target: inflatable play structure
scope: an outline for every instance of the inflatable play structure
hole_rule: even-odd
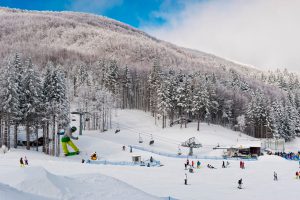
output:
[[[64,129],[60,130],[58,134],[61,135],[62,135],[61,144],[62,142],[62,148],[65,156],[76,155],[78,155],[80,151],[79,150],[75,144],[73,143],[71,139],[76,140],[78,140],[78,137],[75,137],[71,135],[78,129],[74,126],[65,131]],[[68,145],[73,148],[74,152],[69,152],[67,145]]]

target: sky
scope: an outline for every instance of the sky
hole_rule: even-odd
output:
[[[191,48],[210,53],[232,60],[242,63],[252,65],[258,68],[267,69],[286,68],[292,71],[300,72],[300,12],[298,11],[300,7],[300,0],[0,0],[0,6],[32,10],[75,11],[92,13],[106,16],[128,24],[143,30],[152,35],[160,39],[165,40],[184,47]]]

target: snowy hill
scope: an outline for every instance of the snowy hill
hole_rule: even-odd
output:
[[[64,157],[51,157],[34,151],[18,150],[13,149],[7,154],[0,154],[0,199],[5,195],[6,199],[17,199],[20,195],[24,199],[91,199],[166,199],[180,199],[184,200],[213,199],[235,200],[240,199],[249,200],[254,199],[267,199],[280,200],[284,198],[297,199],[298,195],[299,181],[294,178],[295,171],[300,169],[297,162],[285,160],[279,157],[266,155],[261,157],[256,161],[245,161],[246,169],[239,169],[239,160],[229,160],[230,164],[228,168],[221,168],[222,160],[216,159],[200,159],[202,167],[191,174],[184,170],[184,163],[186,158],[173,158],[135,149],[130,154],[128,146],[123,152],[122,145],[136,145],[161,152],[177,153],[178,142],[184,141],[188,138],[194,136],[202,143],[203,147],[194,152],[198,155],[218,155],[222,152],[212,149],[216,144],[225,145],[236,144],[238,139],[245,141],[254,139],[245,135],[219,126],[202,124],[200,132],[196,132],[196,124],[188,124],[188,128],[181,130],[179,126],[163,129],[153,124],[153,118],[147,113],[141,111],[127,110],[117,111],[117,113],[113,120],[113,129],[102,133],[98,131],[84,131],[78,141],[74,141],[81,151],[80,156]],[[140,155],[144,161],[152,156],[155,160],[159,160],[164,166],[158,167],[135,166],[117,163],[123,161],[130,162],[132,155]],[[112,161],[105,164],[93,164],[81,163],[81,159],[88,159],[90,154],[96,150],[100,161]],[[26,155],[29,160],[29,166],[20,169],[18,162],[20,157]],[[243,190],[237,190],[237,181],[240,177],[244,180]],[[150,137],[147,133],[152,134],[155,141],[153,146],[149,146]],[[183,185],[183,179],[186,172],[188,176],[188,185]],[[279,181],[273,181],[273,171],[278,173]],[[138,143],[139,132],[143,137],[144,143]],[[291,146],[299,148],[299,143],[295,140]],[[206,167],[207,163],[213,165],[217,169],[210,169]],[[114,128],[119,128],[120,132],[115,135]],[[187,149],[182,149],[183,154],[187,154]],[[79,121],[75,120],[74,125]]]
[[[127,65],[131,67],[146,68],[153,65],[154,60],[158,59],[162,66],[171,66],[175,68],[187,69],[209,69],[212,67],[230,67],[246,72],[253,71],[254,69],[206,53],[179,47],[152,37],[145,33],[139,30],[117,21],[105,17],[88,14],[71,12],[43,12],[19,10],[0,8],[0,47],[0,60],[16,52],[20,52],[26,57],[31,57],[34,62],[39,65],[51,60],[56,63],[64,65],[80,63],[84,62],[91,63],[103,58],[114,58],[123,65]]]

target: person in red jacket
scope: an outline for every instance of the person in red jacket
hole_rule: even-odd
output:
[[[194,169],[194,161],[192,161],[192,166]]]

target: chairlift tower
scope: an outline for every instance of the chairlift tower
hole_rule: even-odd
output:
[[[193,150],[194,148],[198,148],[202,147],[202,144],[198,142],[195,138],[196,137],[191,137],[193,138],[190,138],[186,141],[181,144],[181,146],[186,147],[190,148],[189,149],[189,156],[192,156],[193,154]]]

